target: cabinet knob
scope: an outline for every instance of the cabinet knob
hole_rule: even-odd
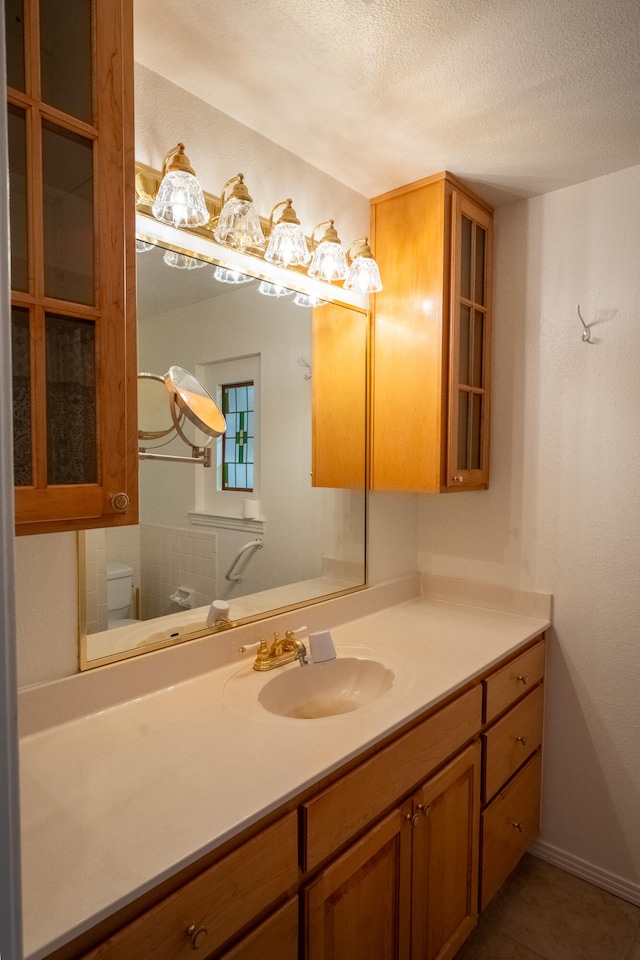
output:
[[[110,502],[113,508],[118,511],[125,511],[129,505],[130,499],[128,495],[124,492],[120,492],[111,497]]]
[[[203,926],[197,927],[194,923],[188,927],[186,933],[192,949],[195,950],[199,949],[204,943],[208,934],[207,928]]]
[[[528,677],[529,676],[520,674],[516,676],[516,680],[522,682],[525,686],[528,682]]]
[[[421,817],[420,813],[417,812],[412,814],[408,812],[405,816],[405,820],[411,823],[412,827],[415,828],[419,825]]]
[[[516,741],[521,743],[522,745],[526,745],[527,737],[522,735],[515,737]]]
[[[512,826],[519,832],[523,832],[523,830],[524,826],[522,822],[512,822]]]
[[[462,475],[454,475],[452,479],[454,483],[462,484],[464,479]]]

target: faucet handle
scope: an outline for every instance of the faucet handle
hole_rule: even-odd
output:
[[[304,625],[292,630],[287,630],[285,634],[285,639],[297,639],[299,634],[305,635],[304,634],[308,633],[308,627],[305,625]]]

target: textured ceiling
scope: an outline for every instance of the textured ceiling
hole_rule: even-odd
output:
[[[368,197],[446,168],[473,184],[495,204],[542,193],[640,163],[640,0],[342,0],[135,0],[135,53],[138,61]]]

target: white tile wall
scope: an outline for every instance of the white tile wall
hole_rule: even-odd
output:
[[[170,599],[178,588],[193,589],[194,595],[190,606],[195,607],[209,603],[217,597],[218,557],[217,533],[210,531],[195,531],[188,528],[168,527],[143,524],[140,529],[142,607],[142,620],[180,611],[181,607]]]

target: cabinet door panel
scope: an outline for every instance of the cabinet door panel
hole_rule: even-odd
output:
[[[410,899],[411,825],[406,818],[411,809],[408,803],[404,808],[395,810],[320,874],[303,892],[306,918],[306,960],[409,960]]]
[[[504,882],[538,834],[540,811],[541,755],[539,751],[515,777],[502,792],[498,794],[483,813],[482,822],[481,910],[483,910]]]
[[[480,812],[480,745],[476,743],[461,754],[438,775],[424,785],[414,799],[414,809],[420,809],[414,832],[412,922],[412,960],[448,960],[453,957],[477,922],[478,852]]]
[[[298,900],[295,898],[276,911],[238,944],[221,956],[220,960],[278,960],[298,960]]]

